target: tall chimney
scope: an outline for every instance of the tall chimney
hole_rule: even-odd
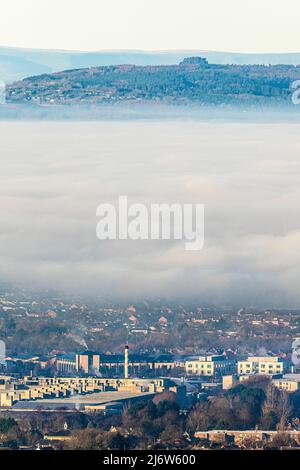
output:
[[[124,378],[127,379],[129,374],[128,375],[129,366],[128,355],[129,349],[128,345],[125,346],[124,357]]]

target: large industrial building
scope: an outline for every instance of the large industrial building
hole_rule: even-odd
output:
[[[125,348],[124,354],[105,354],[89,351],[84,351],[78,354],[59,356],[55,358],[54,363],[59,374],[76,374],[80,373],[90,375],[98,375],[105,376],[109,371],[116,375],[120,375],[125,376],[125,364],[127,356],[127,374],[134,376],[139,375],[148,370],[156,371],[157,375],[161,375],[171,370],[178,369],[184,371],[186,362],[182,359],[175,360],[170,356],[162,356],[157,358],[153,358],[145,355],[137,354],[129,354],[129,350]]]
[[[91,351],[86,351],[81,354],[76,354],[75,365],[68,359],[63,359],[63,366],[69,372],[77,372],[77,377],[39,377],[27,376],[22,379],[6,376],[0,377],[0,407],[23,409],[28,410],[40,408],[57,408],[82,409],[88,411],[103,410],[103,406],[111,402],[122,402],[135,399],[152,397],[157,393],[168,390],[177,394],[180,401],[184,402],[185,392],[185,385],[179,385],[168,379],[142,379],[129,377],[129,349],[126,345],[124,353],[124,363],[123,378],[102,378],[100,372],[100,355]]]
[[[112,379],[91,377],[87,378],[79,377],[55,377],[50,378],[29,376],[22,379],[18,379],[6,376],[0,377],[0,406],[9,408],[17,404],[17,408],[31,409],[36,409],[40,407],[47,408],[55,408],[62,407],[84,409],[93,406],[95,410],[98,405],[112,401],[127,400],[134,399],[140,397],[153,396],[158,393],[168,390],[173,392],[182,394],[184,386],[178,386],[173,381],[166,379],[132,379],[128,378]]]

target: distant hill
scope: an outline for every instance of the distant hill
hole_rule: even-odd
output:
[[[207,59],[210,63],[223,64],[234,64],[238,65],[253,64],[270,65],[287,64],[296,65],[300,64],[300,53],[280,54],[247,54],[224,52],[203,51],[199,50],[191,51],[159,51],[155,52],[139,51],[130,50],[89,52],[79,52],[13,48],[0,47],[0,80],[7,82],[11,82],[17,80],[33,75],[56,72],[60,70],[79,68],[125,64],[146,65],[174,65],[178,63],[188,56],[201,56]]]
[[[291,82],[300,79],[300,66],[284,65],[265,66],[261,65],[235,65],[209,64],[205,58],[197,57],[190,57],[183,60],[179,65],[158,65],[144,66],[128,65],[106,66],[69,70],[52,74],[45,74],[28,78],[14,83],[7,87],[7,102],[17,104],[23,103],[72,105],[77,104],[153,103],[168,104],[189,104],[193,103],[209,105],[232,104],[292,104],[291,97]]]

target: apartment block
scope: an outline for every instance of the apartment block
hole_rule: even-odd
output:
[[[237,373],[241,375],[254,375],[252,374],[267,375],[282,374],[285,369],[285,364],[282,358],[277,357],[249,356],[246,360],[238,361],[237,366]]]
[[[281,378],[271,380],[274,385],[275,386],[281,390],[284,390],[288,392],[294,392],[300,389],[300,374],[286,374]]]
[[[227,359],[227,357],[222,355],[209,355],[205,356],[201,356],[195,359],[187,360],[185,365],[187,375],[204,376],[209,376],[211,377],[216,376],[220,376],[228,374],[233,371],[235,366],[235,362]]]

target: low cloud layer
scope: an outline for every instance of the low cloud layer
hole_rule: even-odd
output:
[[[204,302],[248,305],[299,306],[300,248],[300,124],[248,124],[184,122],[139,122],[83,123],[0,123],[1,146],[0,225],[0,279],[33,287],[52,287],[83,294],[101,294],[104,298],[169,297],[196,298]],[[99,241],[96,237],[96,207],[103,202],[116,202],[120,194],[128,196],[129,202],[156,203],[165,202],[204,203],[206,207],[205,248],[199,252],[186,252],[181,241]]]

